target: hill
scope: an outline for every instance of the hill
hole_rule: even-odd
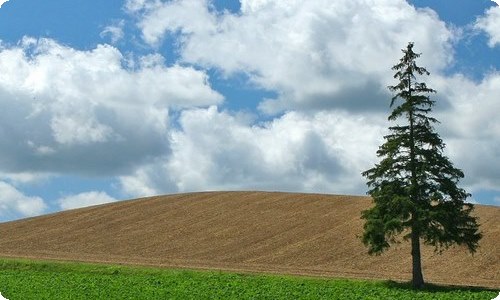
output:
[[[205,192],[144,198],[73,210],[0,224],[0,256],[148,265],[172,267],[210,269],[359,278],[374,278],[400,280],[409,280],[411,276],[411,261],[409,244],[404,242],[380,256],[369,256],[357,236],[361,235],[363,222],[360,218],[360,211],[372,205],[369,197],[259,192]],[[461,285],[474,285],[500,288],[500,207],[477,205],[475,212],[479,217],[484,237],[476,254],[472,256],[461,248],[452,248],[440,255],[434,253],[432,248],[424,247],[423,252],[423,272],[427,282]]]

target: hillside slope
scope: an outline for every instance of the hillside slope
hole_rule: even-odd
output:
[[[177,267],[202,268],[312,275],[407,280],[411,278],[411,258],[408,242],[397,245],[381,256],[369,257],[358,237],[362,231],[361,210],[368,208],[372,203],[368,197],[258,192],[206,192],[145,198],[85,208],[0,224],[0,256],[138,264]],[[500,288],[500,208],[477,205],[476,210],[484,235],[479,251],[472,257],[464,249],[452,248],[441,255],[435,254],[432,248],[423,248],[424,277],[428,282],[464,285],[476,285]]]

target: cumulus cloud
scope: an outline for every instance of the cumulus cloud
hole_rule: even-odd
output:
[[[130,60],[126,58],[114,47],[107,45],[99,45],[94,49],[83,51],[62,45],[51,39],[24,38],[18,45],[0,47],[0,108],[4,115],[0,120],[0,142],[4,145],[0,150],[0,167],[6,172],[14,173],[27,172],[63,172],[70,171],[105,175],[122,172],[153,157],[169,152],[168,140],[169,114],[171,110],[222,103],[223,97],[209,86],[207,73],[191,67],[176,65],[166,67],[160,55],[150,55]]]
[[[500,6],[497,5],[488,9],[485,14],[485,15],[478,18],[475,24],[475,28],[482,30],[486,33],[489,37],[488,45],[492,48],[500,44]]]
[[[215,106],[207,109],[192,109],[183,111],[179,119],[179,128],[172,131],[170,139],[172,153],[156,159],[154,163],[141,166],[132,174],[120,178],[124,191],[133,196],[143,196],[156,194],[205,190],[235,190],[246,189],[363,194],[366,190],[365,181],[360,173],[373,165],[377,160],[375,154],[390,123],[386,121],[386,112],[368,114],[333,110],[317,112],[289,112],[264,123],[256,123],[252,117],[244,114],[219,111]],[[439,103],[433,114],[442,122],[436,128],[447,145],[446,152],[456,166],[465,172],[466,178],[460,183],[470,192],[485,190],[499,191],[500,181],[499,144],[500,122],[496,115],[500,108],[496,95],[500,92],[500,74],[494,73],[477,83],[460,74],[452,77],[432,76],[432,87],[438,90],[437,101],[446,102],[448,106],[444,110]]]
[[[458,167],[465,171],[466,177],[464,182],[474,190],[484,189],[500,191],[500,163],[497,159],[500,155],[500,144],[498,140],[500,133],[500,120],[496,114],[500,109],[500,104],[497,97],[500,92],[500,72],[488,74],[481,82],[477,83],[461,75],[446,78],[442,78],[440,82],[436,81],[438,93],[446,95],[450,99],[449,103],[450,107],[449,111],[437,113],[437,116],[442,123],[439,127],[443,132],[443,137],[447,145],[447,149],[452,159]]]
[[[194,0],[162,2],[154,0],[144,1],[128,0],[125,7],[131,12],[142,12],[148,15],[139,21],[138,26],[142,31],[144,40],[151,45],[156,46],[161,42],[166,32],[174,32],[179,31],[186,34],[202,32],[208,33],[212,32],[216,29],[215,24],[216,19],[208,10],[207,3],[203,0]]]
[[[437,70],[445,67],[451,60],[450,51],[453,34],[432,10],[415,8],[402,0],[350,0],[332,1],[328,0],[308,1],[241,0],[241,12],[237,14],[221,13],[213,10],[207,0],[184,0],[163,2],[151,0],[128,0],[127,5],[130,12],[139,16],[138,25],[142,32],[144,40],[152,45],[157,45],[168,34],[182,34],[180,52],[184,61],[209,68],[216,68],[229,75],[242,72],[249,75],[251,82],[264,89],[277,92],[277,99],[269,99],[260,104],[260,110],[270,114],[291,109],[329,108],[370,109],[382,106],[382,100],[386,95],[385,88],[392,75],[389,68],[400,56],[400,49],[410,40],[419,45],[419,51],[432,54],[423,58],[423,63]]]
[[[116,199],[110,196],[104,192],[93,191],[89,192],[86,192],[74,195],[65,196],[57,200],[59,205],[60,209],[65,210],[78,208],[90,206],[95,205],[108,203],[117,201]]]
[[[27,196],[10,184],[4,181],[0,181],[0,219],[8,219],[14,217],[24,217],[33,216],[41,214],[46,210],[47,206],[43,199],[39,197],[35,197]]]
[[[216,107],[205,109],[186,110],[182,114],[179,121],[181,128],[172,133],[172,154],[163,160],[142,168],[134,175],[121,178],[123,187],[137,196],[169,192],[182,192],[198,190],[223,190],[246,189],[321,192],[334,192],[359,193],[364,184],[360,179],[360,172],[369,167],[384,129],[376,121],[360,116],[349,116],[341,112],[306,114],[291,112],[264,124],[254,125],[247,116],[235,115],[218,111]],[[360,148],[360,143],[366,146]]]
[[[0,0],[0,7],[1,9],[2,5],[9,1],[10,0]]]

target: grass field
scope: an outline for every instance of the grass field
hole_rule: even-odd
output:
[[[296,277],[286,276],[227,273],[212,271],[197,271],[164,269],[111,265],[68,263],[6,259],[0,259],[0,293],[10,300],[23,299],[454,299],[493,299],[498,293],[492,290],[472,288],[458,288],[433,286],[423,291],[413,291],[408,284],[378,281],[366,281]]]

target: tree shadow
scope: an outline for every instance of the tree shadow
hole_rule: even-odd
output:
[[[406,290],[411,291],[419,291],[432,292],[430,293],[437,292],[449,292],[453,291],[474,292],[483,292],[485,291],[498,292],[498,289],[488,287],[472,286],[465,286],[445,285],[429,283],[426,283],[422,289],[413,289],[411,282],[398,282],[390,280],[384,283],[385,286],[390,289]]]

